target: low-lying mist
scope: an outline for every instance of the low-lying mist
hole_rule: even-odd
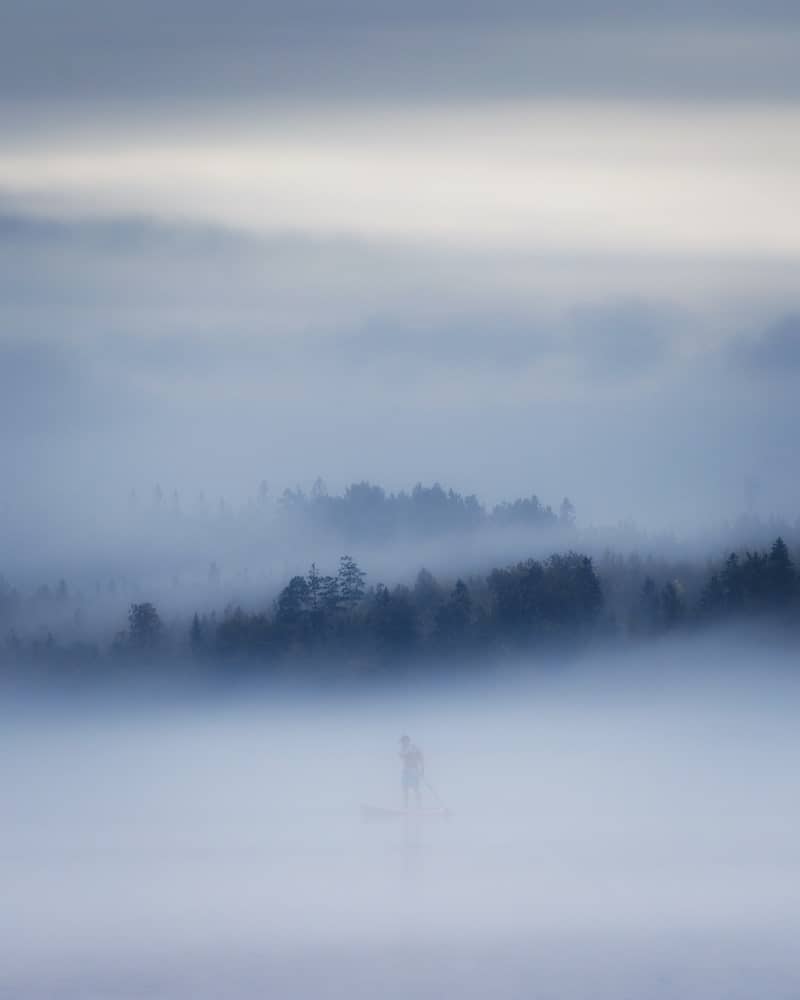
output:
[[[490,664],[472,681],[428,683],[417,674],[381,691],[341,691],[334,696],[259,690],[125,695],[4,701],[2,877],[0,995],[23,999],[60,997],[403,997],[703,997],[795,997],[800,989],[795,944],[800,927],[800,850],[797,845],[800,681],[795,653],[719,635],[700,641],[664,642],[619,655],[587,655],[568,664]],[[406,731],[422,749],[426,760],[423,807],[452,811],[362,821],[362,804],[392,811],[401,805],[399,736]]]
[[[223,617],[237,607],[253,613],[268,612],[293,577],[307,574],[313,565],[321,575],[336,574],[341,555],[348,552],[364,571],[367,586],[413,587],[421,570],[432,573],[446,590],[459,579],[484,578],[497,568],[574,550],[593,559],[604,589],[606,610],[621,622],[629,618],[644,580],[651,576],[660,587],[675,582],[690,603],[697,601],[710,570],[732,551],[767,549],[781,536],[794,556],[800,549],[800,522],[744,514],[732,522],[721,520],[697,533],[646,532],[630,522],[595,526],[566,497],[552,505],[534,495],[492,505],[436,484],[391,493],[369,482],[352,483],[341,495],[329,494],[320,479],[307,494],[298,488],[274,497],[265,482],[245,504],[209,503],[202,494],[191,504],[158,488],[148,500],[133,492],[126,502],[99,510],[88,506],[81,521],[70,508],[43,520],[30,514],[22,527],[11,518],[0,560],[0,640],[14,634],[25,642],[96,643],[106,647],[125,624],[132,603],[153,602],[165,622],[185,640],[192,615]],[[628,581],[617,579],[624,570]]]

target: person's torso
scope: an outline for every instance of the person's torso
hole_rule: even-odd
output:
[[[420,750],[413,745],[401,753],[403,762],[403,766],[406,771],[420,771],[422,766],[422,755]]]

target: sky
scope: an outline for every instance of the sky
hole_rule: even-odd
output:
[[[589,4],[410,2],[187,3],[6,0],[0,33],[0,444],[5,466],[1,508],[33,521],[57,506],[91,511],[153,486],[244,499],[265,479],[278,491],[323,477],[334,491],[363,478],[396,489],[434,480],[488,500],[536,493],[553,503],[569,495],[583,520],[677,527],[736,515],[747,506],[795,518],[800,494],[794,463],[800,377],[800,226],[800,14],[793,3]]]

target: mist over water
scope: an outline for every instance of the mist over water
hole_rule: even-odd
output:
[[[779,1000],[800,997],[800,735],[800,481],[796,467],[800,391],[800,4],[786,0],[567,3],[382,0],[137,0],[2,0],[0,41],[0,1000]],[[423,811],[402,812],[400,734],[424,749]]]
[[[800,927],[800,848],[797,843],[800,680],[793,655],[719,638],[658,644],[614,659],[595,655],[569,665],[522,663],[526,675],[489,668],[470,683],[433,686],[419,678],[389,690],[321,696],[248,691],[209,696],[181,692],[46,703],[6,700],[2,765],[3,809],[0,995],[11,997],[354,997],[381,996],[704,997],[796,997],[800,984],[795,945]],[[398,738],[405,730],[424,748],[430,784],[453,816],[361,822],[361,804],[392,808],[400,805]],[[425,786],[425,805],[438,804]]]

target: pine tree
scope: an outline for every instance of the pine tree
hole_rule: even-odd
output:
[[[768,599],[773,606],[783,606],[790,602],[795,593],[797,585],[797,577],[786,545],[782,538],[778,537],[771,547],[766,565]]]
[[[202,646],[203,639],[202,630],[198,614],[195,611],[190,629],[190,645],[193,652],[198,652]]]
[[[316,612],[319,608],[321,600],[322,581],[317,569],[316,564],[312,562],[306,581],[307,585],[308,605],[311,612]]]
[[[339,589],[339,582],[336,577],[326,576],[321,579],[320,594],[321,602],[323,607],[328,614],[334,614],[340,609],[341,603],[341,599]]]
[[[158,646],[162,633],[162,625],[160,617],[154,605],[150,601],[131,605],[128,616],[129,624],[129,640],[131,648],[138,650],[153,650]]]
[[[339,592],[342,600],[348,608],[352,608],[363,599],[365,592],[364,586],[366,575],[358,566],[353,558],[347,555],[342,555],[338,575]]]
[[[459,578],[446,603],[436,613],[436,636],[439,642],[445,645],[458,645],[465,640],[472,620],[472,600],[468,589],[465,583]]]
[[[300,576],[295,576],[281,592],[276,603],[276,623],[282,626],[295,626],[300,624],[308,608],[308,584],[305,578]]]
[[[685,607],[680,585],[673,581],[669,581],[664,586],[661,593],[661,618],[663,626],[668,629],[674,627],[682,622],[685,616]]]

